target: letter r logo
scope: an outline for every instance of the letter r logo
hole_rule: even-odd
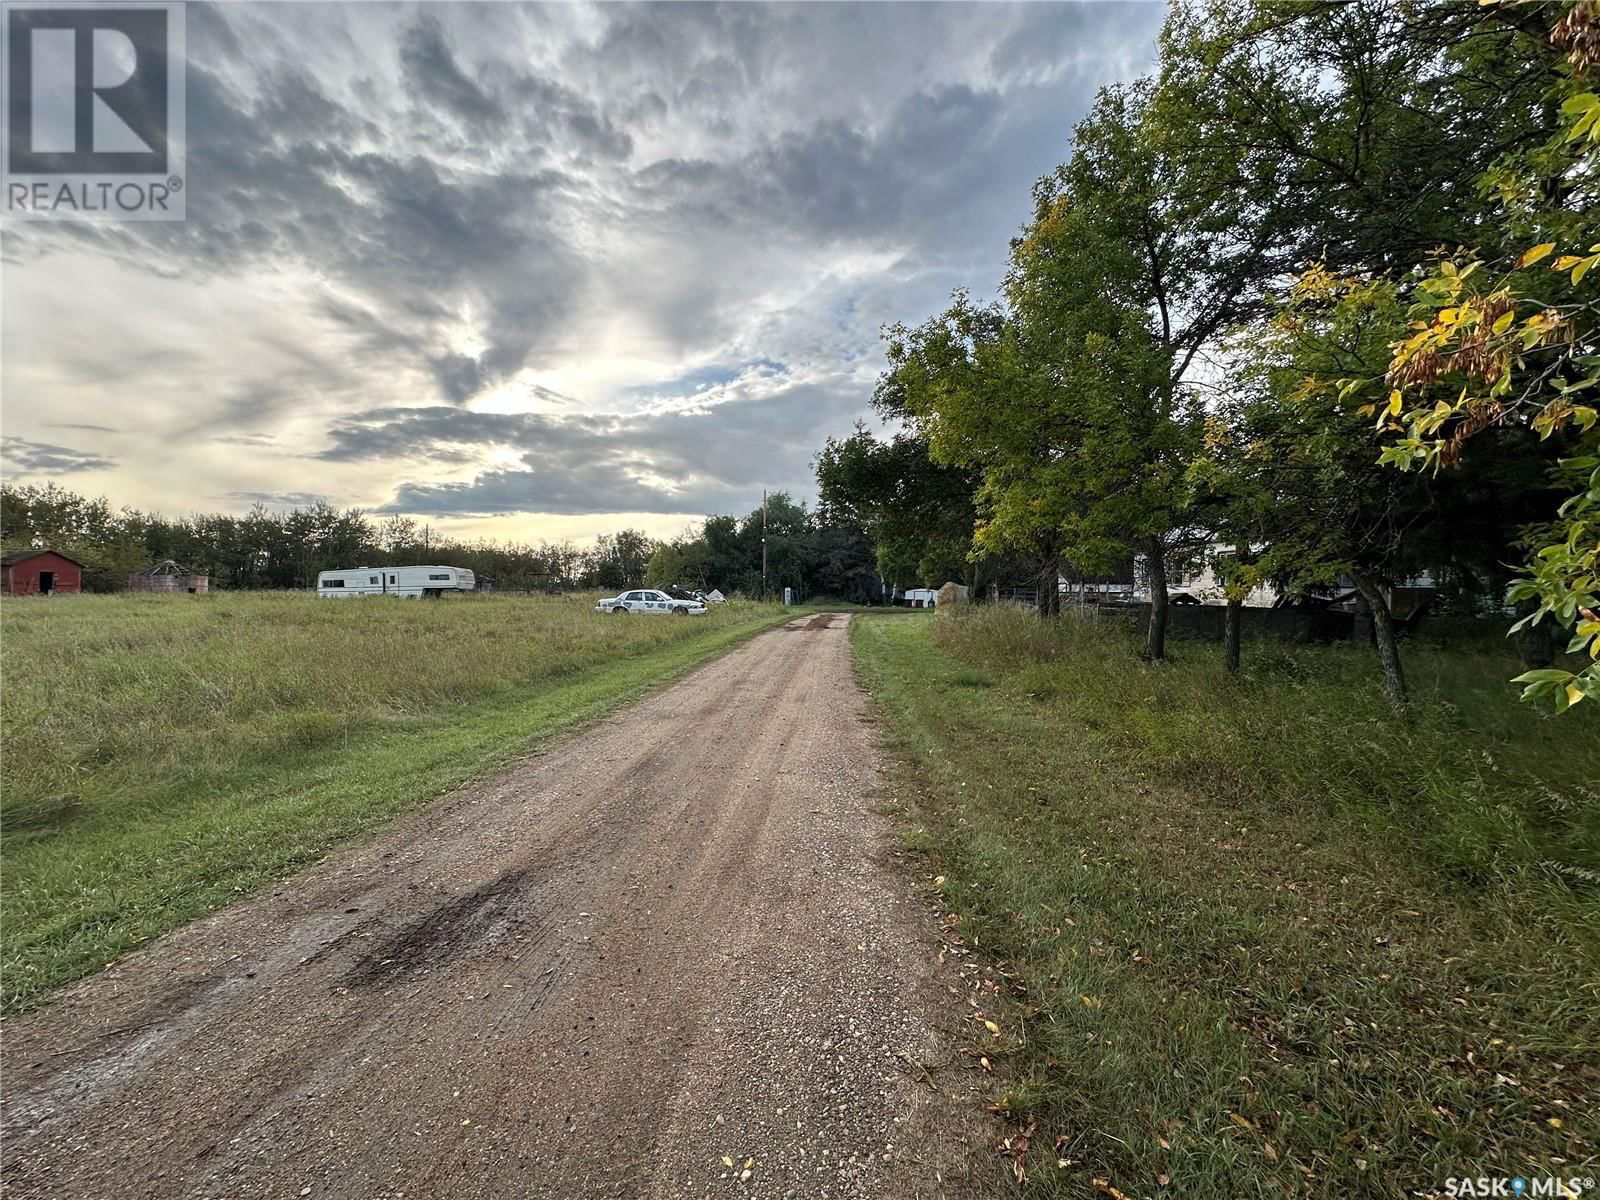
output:
[[[14,174],[166,174],[169,163],[169,69],[168,13],[164,7],[61,7],[8,7],[6,29],[7,169]]]

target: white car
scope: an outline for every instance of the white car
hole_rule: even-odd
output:
[[[652,589],[642,589],[625,592],[615,597],[602,599],[596,605],[597,612],[690,615],[704,615],[708,610],[705,604],[697,600],[684,600],[676,599],[661,591]]]

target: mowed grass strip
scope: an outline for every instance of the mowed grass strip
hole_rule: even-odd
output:
[[[995,1062],[1002,1113],[1022,1129],[1035,1118],[1022,1191],[1031,1196],[1441,1197],[1451,1176],[1600,1176],[1600,770],[1600,733],[1592,719],[1554,717],[1517,704],[1500,648],[1468,655],[1413,648],[1409,664],[1419,696],[1412,724],[1399,726],[1385,708],[1369,653],[1247,644],[1245,672],[1227,678],[1216,646],[1180,641],[1170,664],[1146,668],[1120,630],[979,608],[924,624],[857,619],[852,632],[859,666],[902,756],[900,788],[910,842],[924,852],[960,934],[1010,987],[1006,999],[976,994],[1003,1031],[997,1040],[974,1021],[973,1046]]]
[[[27,1008],[48,992],[169,929],[312,862],[332,847],[705,661],[788,615],[774,606],[732,603],[695,618],[602,615],[589,611],[594,599],[497,596],[326,601],[305,594],[221,593],[205,597],[93,596],[8,600],[0,608],[0,735],[0,853],[3,857],[4,990],[7,1010]]]

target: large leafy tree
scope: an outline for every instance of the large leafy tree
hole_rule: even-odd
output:
[[[882,439],[860,424],[849,438],[829,439],[816,458],[820,511],[830,523],[859,526],[870,538],[875,548],[877,569],[888,582],[904,587],[937,585],[949,579],[965,578],[970,586],[978,586],[978,563],[968,561],[975,519],[972,497],[977,483],[973,472],[934,463],[925,440],[908,430]]]
[[[1382,468],[1372,451],[1370,424],[1332,380],[1343,371],[1382,360],[1401,315],[1391,296],[1369,295],[1365,304],[1333,305],[1322,296],[1330,277],[1312,274],[1296,288],[1296,304],[1279,313],[1277,319],[1240,335],[1230,348],[1238,364],[1230,375],[1230,394],[1210,413],[1204,446],[1190,472],[1208,494],[1229,499],[1224,526],[1232,539],[1253,552],[1236,556],[1229,574],[1239,587],[1273,580],[1290,593],[1326,587],[1345,577],[1353,582],[1369,611],[1386,690],[1397,707],[1407,696],[1389,587],[1417,569],[1415,531],[1429,519],[1433,498],[1418,482]]]
[[[1450,23],[1431,117],[1442,127],[1465,123],[1471,131],[1500,133],[1463,158],[1481,173],[1475,180],[1452,176],[1451,200],[1462,238],[1430,252],[1401,244],[1389,258],[1308,273],[1298,290],[1339,308],[1334,323],[1381,306],[1396,312],[1387,352],[1357,364],[1337,380],[1342,401],[1373,418],[1386,440],[1382,461],[1403,468],[1432,468],[1439,497],[1471,491],[1461,480],[1510,455],[1529,460],[1530,431],[1547,445],[1546,463],[1569,497],[1526,528],[1527,569],[1508,594],[1528,610],[1518,627],[1558,624],[1571,632],[1570,650],[1587,652],[1590,665],[1577,670],[1547,665],[1521,676],[1530,698],[1550,695],[1558,709],[1600,695],[1600,587],[1600,430],[1597,425],[1600,367],[1600,302],[1589,274],[1600,256],[1600,99],[1588,85],[1600,40],[1600,10],[1593,5],[1500,4]],[[1489,69],[1483,45],[1496,46],[1521,72],[1499,95],[1461,86]],[[1469,533],[1504,553],[1511,548],[1479,523]],[[1467,534],[1458,510],[1435,522],[1452,534]]]
[[[1280,159],[1268,150],[1227,160],[1195,151],[1199,137],[1183,98],[1146,83],[1106,90],[1075,131],[1072,158],[1035,188],[1035,218],[1014,244],[1003,307],[977,307],[961,295],[946,313],[916,330],[891,330],[889,371],[879,392],[880,405],[909,413],[939,461],[981,470],[977,540],[980,549],[1030,550],[1048,562],[1069,559],[1080,568],[1103,569],[1132,552],[1144,558],[1153,594],[1145,654],[1159,660],[1165,650],[1167,560],[1191,547],[1200,532],[1191,519],[1188,464],[1199,438],[1201,405],[1191,379],[1218,334],[1262,306],[1266,281],[1281,270],[1286,216],[1281,206]]]
[[[1530,428],[1555,447],[1553,469],[1569,493],[1563,504],[1527,532],[1528,565],[1509,596],[1533,604],[1520,626],[1551,622],[1570,631],[1569,651],[1585,653],[1589,663],[1575,670],[1550,665],[1519,676],[1530,699],[1549,696],[1559,711],[1586,699],[1600,702],[1600,286],[1600,213],[1600,96],[1590,87],[1600,49],[1600,7],[1580,4],[1562,12],[1551,30],[1553,46],[1567,51],[1567,72],[1551,92],[1560,101],[1558,126],[1546,142],[1500,160],[1484,177],[1484,187],[1497,201],[1499,222],[1477,248],[1433,259],[1414,291],[1413,329],[1395,345],[1387,374],[1388,396],[1376,406],[1389,441],[1384,460],[1402,466],[1456,467],[1469,443],[1509,426]]]

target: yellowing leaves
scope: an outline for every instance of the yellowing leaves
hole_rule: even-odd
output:
[[[1517,263],[1518,269],[1523,268],[1538,262],[1550,254],[1555,248],[1554,241],[1537,245],[1527,250],[1519,259]]]
[[[1092,1185],[1098,1190],[1116,1200],[1132,1200],[1127,1194],[1110,1184],[1108,1180],[1096,1176],[1092,1181]]]
[[[1552,265],[1552,269],[1559,272],[1570,272],[1570,281],[1574,287],[1580,284],[1586,273],[1600,261],[1600,251],[1586,255],[1574,255],[1570,254],[1559,256]]]

